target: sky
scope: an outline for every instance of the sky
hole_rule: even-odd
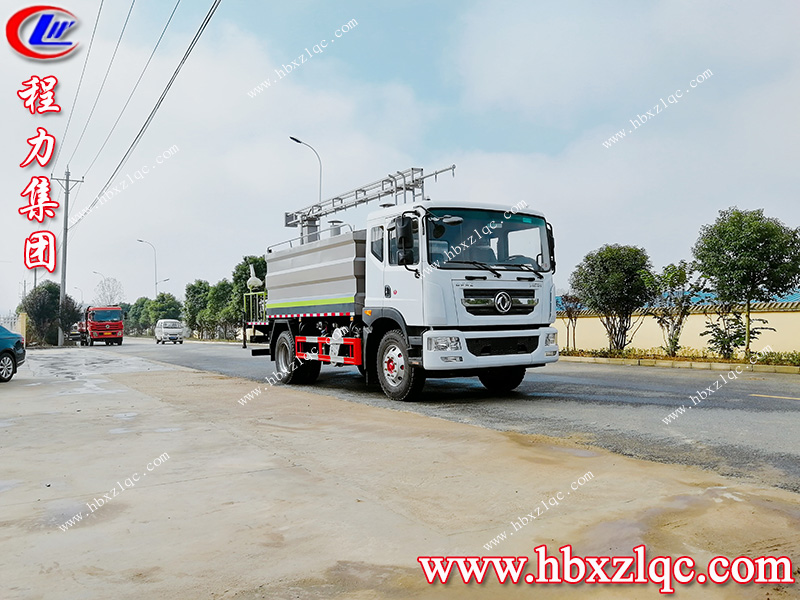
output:
[[[423,2],[223,1],[137,147],[111,184],[120,190],[85,216],[69,233],[67,291],[78,301],[91,302],[102,276],[119,279],[128,302],[154,294],[154,250],[136,239],[148,240],[157,250],[159,289],[183,298],[187,282],[227,278],[243,256],[263,254],[267,246],[298,235],[283,226],[283,213],[310,205],[318,197],[318,162],[310,149],[290,142],[291,135],[311,144],[322,157],[325,198],[413,166],[429,172],[456,163],[456,175],[425,186],[430,198],[515,205],[522,199],[552,222],[557,242],[556,286],[565,291],[570,273],[586,254],[609,242],[645,247],[656,269],[690,256],[701,227],[729,207],[763,210],[792,227],[800,227],[799,127],[794,108],[800,93],[800,4],[741,2]],[[91,112],[131,4],[128,0],[104,1],[90,55],[85,63],[100,0],[71,0],[54,4],[75,13],[80,25],[68,35],[80,45],[67,59],[38,62],[18,56],[6,41],[0,66],[1,171],[0,316],[14,310],[34,276],[23,264],[24,239],[40,227],[17,212],[27,201],[20,196],[33,175],[84,178],[69,200],[73,217],[90,204],[112,174],[157,101],[213,1],[183,0],[132,100],[105,147],[99,152],[176,3],[172,0],[136,0],[95,110]],[[56,75],[58,114],[30,115],[15,93],[31,75]],[[19,168],[38,126],[55,135],[57,156],[45,167]],[[62,241],[63,197],[61,207],[44,225]],[[363,228],[365,209],[335,216]],[[28,4],[5,1],[1,17],[6,20]],[[353,20],[358,23],[338,38],[334,32]],[[248,95],[266,79],[271,87]]]

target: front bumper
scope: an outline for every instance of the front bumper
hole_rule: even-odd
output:
[[[95,340],[99,340],[112,338],[123,337],[123,331],[99,331],[97,332],[91,332],[90,337]]]
[[[433,371],[440,370],[444,371],[509,366],[533,366],[556,362],[559,356],[557,344],[546,346],[545,342],[547,334],[555,334],[557,330],[552,327],[543,327],[535,329],[496,331],[478,331],[436,330],[426,331],[423,335],[422,363],[424,369]],[[429,350],[428,338],[441,336],[457,337],[460,341],[461,350]]]

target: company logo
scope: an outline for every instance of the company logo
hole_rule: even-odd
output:
[[[108,324],[104,327],[106,327],[106,329],[110,329],[110,325]]]
[[[71,30],[77,23],[77,18],[70,12],[64,9],[52,6],[38,5],[23,9],[14,14],[9,20],[6,27],[6,36],[13,49],[23,56],[34,59],[45,60],[60,58],[74,51],[78,44],[65,39]]]
[[[494,304],[497,311],[503,314],[508,313],[512,305],[512,301],[510,296],[506,291],[501,291],[495,296],[494,300]]]

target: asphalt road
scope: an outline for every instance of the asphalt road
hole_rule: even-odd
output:
[[[724,372],[714,371],[570,363],[563,362],[529,371],[522,385],[516,391],[501,397],[493,396],[474,378],[429,380],[420,401],[405,404],[388,400],[379,389],[367,388],[355,368],[324,367],[317,383],[303,389],[331,395],[344,400],[482,426],[498,430],[569,438],[628,456],[661,462],[701,466],[724,475],[742,477],[800,493],[800,379],[797,375],[745,373],[723,384]],[[275,372],[274,363],[265,357],[253,357],[237,344],[190,342],[180,345],[156,345],[152,339],[126,339],[123,345],[85,350],[100,353],[123,353],[157,361],[245,378],[265,384],[265,377]],[[683,404],[687,410],[668,425],[661,421]],[[692,408],[689,397],[704,389],[708,397]],[[252,401],[269,403],[266,394]],[[220,399],[235,404],[239,398]]]

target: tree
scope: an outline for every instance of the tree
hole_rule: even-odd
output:
[[[787,293],[800,284],[800,229],[791,229],[775,218],[765,217],[762,209],[747,211],[733,207],[720,212],[715,224],[703,226],[693,250],[700,271],[708,280],[712,289],[720,303],[730,305],[745,304],[745,356],[749,357],[752,338],[751,315],[752,302],[769,301],[775,296]]]
[[[38,285],[24,297],[16,312],[27,312],[29,324],[34,339],[40,343],[57,344],[57,322],[59,314],[59,304],[60,286],[54,282],[47,280]]]
[[[647,304],[651,297],[651,291],[647,284],[651,271],[650,259],[643,248],[614,244],[604,246],[597,250],[586,255],[570,277],[570,284],[582,303],[588,308],[598,313],[609,338],[609,348],[613,351],[621,351],[632,342],[633,337],[643,321],[644,315],[634,320],[632,315]]]
[[[694,264],[683,260],[675,264],[666,265],[660,273],[648,275],[647,282],[651,290],[652,298],[646,313],[654,317],[662,331],[662,335],[665,343],[662,347],[668,356],[675,357],[680,349],[679,340],[684,326],[692,307],[696,301],[697,295],[704,287],[703,282],[698,275]]]
[[[66,295],[63,305],[59,305],[60,285],[51,281],[44,281],[38,285],[26,296],[17,308],[17,313],[26,311],[32,334],[32,338],[40,343],[54,345],[58,343],[58,327],[61,326],[66,335],[70,330],[73,324],[80,320],[81,316],[80,309],[72,296]]]
[[[566,349],[569,350],[569,345],[570,327],[572,330],[572,344],[573,350],[577,349],[575,338],[575,333],[578,317],[582,309],[579,299],[577,295],[567,293],[559,296],[558,310],[562,311],[562,320],[565,320],[567,337],[566,342]]]
[[[210,287],[209,283],[204,280],[197,279],[194,283],[187,284],[185,290],[184,314],[186,321],[186,325],[193,330],[201,330],[198,320],[198,315],[208,305],[208,294]]]
[[[95,295],[94,304],[102,306],[113,306],[123,302],[125,298],[122,284],[116,279],[112,277],[104,277],[95,288]]]
[[[743,321],[741,313],[735,311],[728,305],[717,304],[715,307],[716,319],[712,320],[706,311],[707,322],[704,331],[699,334],[703,336],[710,336],[708,346],[723,358],[732,359],[738,350],[745,345],[746,337],[746,327]],[[774,328],[762,326],[751,326],[751,340],[756,341],[763,330],[775,330]],[[768,323],[765,319],[752,318],[752,323]]]
[[[254,266],[255,275],[264,282],[266,275],[266,259],[262,256],[244,256],[242,261],[235,266],[232,275],[233,288],[230,300],[233,317],[238,325],[244,320],[244,316],[243,302],[244,294],[250,291],[246,283],[250,277],[250,263]]]
[[[155,299],[148,302],[146,313],[149,319],[149,326],[154,325],[159,319],[180,319],[182,307],[179,301],[170,293],[161,292]]]
[[[130,333],[134,333],[143,334],[150,326],[149,313],[147,309],[148,305],[151,301],[148,297],[139,297],[130,308],[128,312],[128,320],[127,322]]]
[[[210,314],[206,316],[206,321],[214,320],[216,324],[215,329],[218,327],[222,329],[223,337],[227,339],[229,336],[229,327],[236,324],[236,313],[231,309],[230,304],[231,298],[233,291],[233,284],[225,278],[224,278],[209,288],[207,308]]]
[[[59,313],[59,324],[65,336],[70,332],[73,325],[82,319],[82,312],[80,307],[71,296],[65,295],[64,301],[61,305]]]

